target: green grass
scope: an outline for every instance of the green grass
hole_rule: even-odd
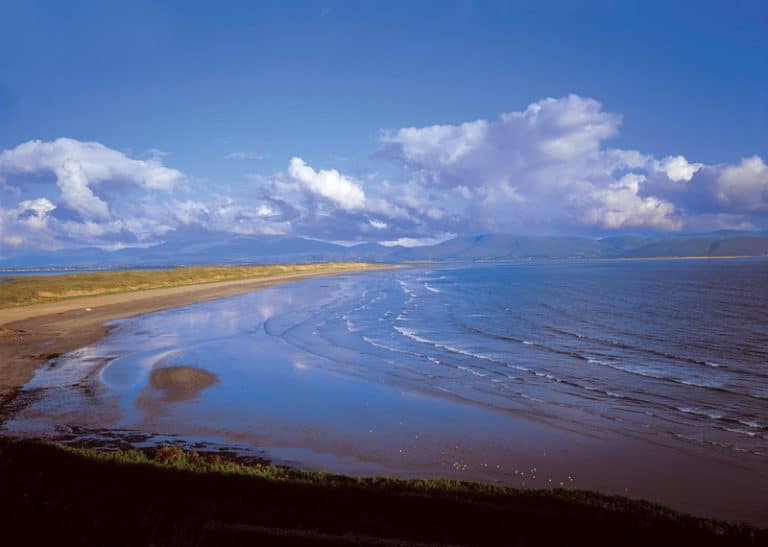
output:
[[[746,526],[685,515],[655,504],[583,491],[561,490],[523,490],[485,484],[447,480],[402,480],[382,477],[362,478],[304,471],[271,465],[267,462],[245,464],[167,446],[151,450],[100,451],[95,449],[69,448],[30,441],[16,442],[0,438],[0,515],[0,537],[23,532],[29,545],[49,538],[95,545],[219,545],[251,543],[320,545],[341,544],[395,545],[411,544],[538,545],[767,545],[768,532]]]
[[[7,277],[0,282],[0,308],[19,306],[84,296],[91,296],[224,281],[263,278],[292,274],[330,273],[343,271],[380,268],[385,266],[351,262],[293,264],[246,266],[216,266],[184,267],[162,270],[129,270],[51,275]]]

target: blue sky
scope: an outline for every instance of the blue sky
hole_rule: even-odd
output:
[[[484,231],[604,234],[768,227],[768,11],[765,2],[298,2],[43,2],[5,0],[0,6],[0,237],[8,248],[52,248],[77,245],[147,244],[192,227],[239,233],[287,233],[337,240],[431,239]]]

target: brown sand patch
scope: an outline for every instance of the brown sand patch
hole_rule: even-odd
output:
[[[161,415],[166,411],[169,404],[195,399],[207,388],[218,382],[218,377],[209,371],[196,367],[187,365],[158,368],[152,371],[148,383],[142,391],[136,401],[136,406],[151,416]]]
[[[184,365],[178,366],[166,367],[154,370],[151,374],[149,385],[153,389],[162,392],[162,398],[167,401],[177,401],[186,400],[198,396],[200,392],[218,382],[218,376],[206,370],[192,366]]]

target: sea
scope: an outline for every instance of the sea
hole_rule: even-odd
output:
[[[69,442],[180,443],[202,450],[221,450],[270,458],[277,463],[350,474],[459,478],[523,487],[589,489],[659,501],[680,510],[768,526],[768,259],[717,260],[619,260],[430,264],[400,269],[317,278],[114,322],[112,332],[97,344],[54,359],[40,369],[1,428],[6,435],[49,437]]]

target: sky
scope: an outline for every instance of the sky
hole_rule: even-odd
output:
[[[204,231],[240,234],[286,234],[340,242],[374,241],[419,244],[475,233],[611,235],[698,232],[721,229],[766,230],[768,221],[768,5],[764,1],[482,2],[228,2],[77,2],[0,0],[0,253],[85,246],[112,248],[151,244]]]

